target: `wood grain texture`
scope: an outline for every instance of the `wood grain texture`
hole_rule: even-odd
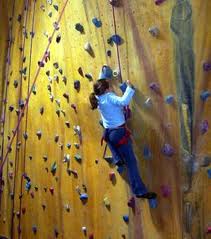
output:
[[[174,35],[170,27],[173,9],[177,1],[166,1],[158,7],[153,1],[139,0],[121,1],[120,7],[114,9],[107,1],[93,0],[73,0],[68,2],[60,23],[60,29],[56,31],[50,47],[50,59],[41,70],[36,81],[36,94],[31,94],[28,108],[25,111],[17,134],[12,145],[12,150],[4,166],[3,174],[4,184],[1,200],[0,227],[0,234],[13,238],[29,239],[34,238],[46,239],[55,238],[55,231],[59,231],[57,238],[72,239],[85,237],[82,231],[83,226],[87,227],[87,239],[93,232],[94,238],[111,239],[125,238],[134,239],[153,239],[210,238],[204,233],[211,220],[209,184],[206,168],[198,167],[205,156],[210,156],[210,131],[203,135],[199,131],[199,123],[205,119],[209,120],[210,98],[203,104],[199,97],[203,90],[209,90],[210,73],[203,72],[202,63],[210,61],[210,31],[207,25],[210,21],[211,2],[198,0],[186,1],[192,6],[193,47],[195,66],[193,133],[191,167],[195,167],[195,171],[191,170],[191,185],[184,154],[180,130],[181,126],[180,97],[177,86],[179,80],[177,75],[178,63],[176,55],[176,45]],[[122,80],[130,80],[136,87],[136,94],[132,103],[132,118],[129,123],[133,133],[134,146],[141,174],[148,188],[158,193],[158,208],[150,209],[148,201],[136,200],[135,212],[128,208],[127,202],[131,195],[125,174],[121,177],[102,157],[104,148],[100,144],[102,130],[98,123],[99,119],[98,112],[91,111],[87,99],[94,83],[78,73],[78,67],[82,68],[84,73],[91,73],[95,82],[104,63],[115,69],[121,68]],[[6,111],[4,134],[1,138],[4,156],[7,152],[8,136],[12,137],[18,118],[15,110],[9,113],[8,106],[13,105],[17,110],[19,99],[25,100],[31,87],[38,68],[38,63],[42,58],[48,44],[48,38],[43,34],[47,31],[49,37],[53,31],[53,24],[58,18],[64,5],[64,0],[57,0],[59,8],[58,12],[44,0],[31,1],[17,0],[1,1],[0,27],[2,35],[0,39],[0,81],[0,98],[5,92],[5,61],[8,45],[6,41],[9,30],[9,19],[14,5],[15,12],[12,21],[12,34],[14,41],[11,48],[11,60]],[[107,39],[116,33],[122,37],[124,43],[119,46],[107,44]],[[165,143],[172,145],[175,151],[174,156],[169,158],[162,154],[162,148]],[[76,190],[78,186],[83,193],[83,184],[87,188],[88,202],[83,205]],[[73,143],[80,143],[72,127],[77,125],[81,126],[82,136],[82,145],[77,149]],[[192,207],[192,220],[188,232],[185,210],[188,201]],[[161,32],[158,38],[153,38],[147,30],[153,26],[157,26]],[[152,158],[144,161],[143,152],[145,146],[150,147]],[[166,198],[162,196],[161,187],[167,185],[171,190],[170,196]],[[94,53],[92,58],[84,49],[85,42],[90,42]],[[27,173],[32,185],[28,193],[25,188],[26,181],[23,177],[23,173]],[[101,18],[102,28],[96,28],[92,22],[93,17]],[[164,103],[167,95],[174,95],[176,101],[171,105]],[[83,35],[75,30],[75,23],[81,23],[85,30]],[[153,82],[159,85],[160,91],[156,94],[148,86]],[[112,170],[116,172],[116,182],[114,186],[109,179],[109,174]],[[73,86],[75,80],[80,80],[81,88],[78,93]],[[110,211],[105,207],[103,201],[106,196],[111,202]],[[65,154],[71,154],[70,166],[63,162]],[[67,168],[78,171],[78,178],[68,174]],[[144,102],[150,96],[153,107],[147,108]],[[62,76],[53,65],[56,61],[63,71]],[[26,77],[21,76],[19,70],[27,66]],[[128,214],[130,218],[129,225],[123,221],[122,216]],[[73,158],[77,153],[81,155],[82,163],[78,162]],[[56,162],[57,168],[54,176],[51,172],[51,166]],[[47,86],[50,85],[54,100],[50,100]],[[26,27],[28,37],[24,39],[22,26]],[[61,41],[57,44],[55,38],[61,33]],[[36,134],[39,129],[43,132],[39,140]],[[52,80],[51,84],[46,73],[49,69]],[[13,80],[18,80],[18,87],[14,89]],[[63,97],[64,92],[69,94],[69,101]],[[71,104],[77,105],[77,113],[72,109]],[[111,58],[106,55],[108,48],[112,53]],[[17,20],[18,14],[22,15],[21,24]],[[61,80],[64,75],[67,79],[67,85]],[[23,135],[26,131],[29,138],[25,141]],[[44,114],[40,114],[40,107],[44,107]],[[32,31],[36,32],[33,38],[29,35]],[[66,143],[71,143],[71,149],[67,148]],[[71,206],[69,212],[65,209],[67,205]],[[18,50],[20,46],[25,46],[23,51]],[[113,83],[117,88],[120,80]],[[55,142],[55,135],[59,136],[58,142]],[[59,82],[53,79],[58,74]],[[14,200],[11,199],[10,193],[14,193]],[[33,228],[37,227],[37,232],[33,234]],[[64,122],[70,122],[70,129]],[[47,155],[47,162],[42,158]],[[52,186],[54,193],[49,193]],[[21,147],[16,148],[20,141]],[[47,16],[52,11],[52,17]],[[28,4],[28,9],[23,8]],[[26,57],[25,63],[22,57]],[[10,179],[9,173],[13,174]]]

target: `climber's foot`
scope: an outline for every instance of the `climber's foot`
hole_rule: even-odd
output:
[[[155,199],[157,196],[158,195],[154,192],[148,192],[144,194],[137,194],[136,197],[138,198],[151,199]]]

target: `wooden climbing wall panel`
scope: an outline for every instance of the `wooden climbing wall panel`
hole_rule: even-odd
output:
[[[210,73],[210,30],[206,26],[210,21],[211,2],[195,0],[165,1],[157,6],[154,0],[122,0],[119,7],[112,7],[108,1],[92,0],[57,0],[51,5],[45,0],[32,1],[28,0],[0,1],[0,27],[1,33],[0,44],[1,50],[0,54],[1,138],[1,164],[3,168],[0,213],[0,234],[10,238],[37,239],[64,238],[96,238],[115,239],[119,238],[140,239],[174,239],[209,238],[208,230],[210,225],[211,215],[209,200],[211,196],[209,191],[210,133],[208,129],[210,101],[209,83]],[[101,68],[105,63],[114,70],[121,69],[122,81],[129,79],[136,87],[136,94],[131,105],[132,117],[129,122],[133,135],[133,141],[141,173],[147,186],[158,193],[157,208],[152,208],[147,200],[136,200],[135,212],[128,207],[127,202],[131,195],[125,175],[121,176],[103,158],[104,147],[100,146],[102,129],[98,123],[99,114],[90,110],[88,97],[92,90],[93,83],[98,77]],[[115,34],[121,35],[122,42],[120,46],[108,44],[107,39]],[[24,108],[24,116],[20,118],[19,103],[27,99],[30,94],[28,106]],[[37,65],[42,59],[47,48],[50,52],[50,57],[42,68]],[[92,57],[83,49],[86,42],[91,44],[94,53]],[[88,195],[88,201],[84,204],[80,201],[79,189]],[[147,30],[155,26],[159,29],[159,36],[153,37]],[[74,126],[80,126],[82,134],[82,144],[74,130]],[[94,16],[102,21],[102,26],[98,28],[91,22]],[[78,93],[74,88],[74,80],[79,80],[82,85]],[[74,28],[78,22],[83,26],[85,32],[81,33]],[[116,181],[113,185],[108,174],[115,171]],[[103,205],[106,197],[110,202],[110,210]],[[53,23],[59,20],[59,29],[54,32]],[[124,222],[123,215],[129,215],[129,224]],[[93,82],[86,78],[87,73],[92,74]],[[79,156],[83,159],[79,163],[74,156]],[[88,234],[83,234],[82,227],[86,227]],[[114,80],[115,88],[121,81]],[[11,140],[13,140],[10,152],[8,152]],[[8,51],[10,62],[6,62]],[[70,157],[70,163],[63,162]],[[106,54],[110,49],[111,57]],[[173,103],[168,101],[173,96]],[[35,79],[36,83],[31,91]]]

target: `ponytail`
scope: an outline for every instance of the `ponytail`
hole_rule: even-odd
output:
[[[95,91],[91,93],[89,97],[90,105],[91,103],[91,108],[92,110],[97,109],[98,105],[98,100],[96,96],[98,96],[103,95],[106,91],[107,90],[109,89],[109,82],[105,79],[100,79],[102,80],[98,80],[93,86],[93,90]]]
[[[97,109],[98,105],[98,98],[97,100],[96,96],[94,92],[92,92],[89,97],[89,100],[91,105],[91,109],[93,110]]]

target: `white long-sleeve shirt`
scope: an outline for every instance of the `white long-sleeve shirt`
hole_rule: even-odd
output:
[[[125,118],[123,110],[123,107],[128,105],[130,102],[135,92],[135,90],[129,86],[128,86],[125,92],[122,97],[117,96],[115,93],[111,92],[106,93],[100,96],[98,96],[98,107],[103,123],[104,128],[115,128],[125,123]]]

